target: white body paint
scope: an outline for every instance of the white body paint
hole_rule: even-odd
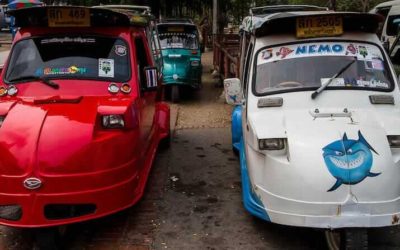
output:
[[[393,79],[394,89],[390,92],[367,90],[341,89],[333,90],[328,88],[315,99],[311,99],[312,91],[285,92],[263,96],[256,96],[252,89],[253,80],[248,82],[246,105],[242,106],[242,125],[248,172],[253,191],[260,199],[271,222],[288,225],[323,228],[362,227],[379,227],[397,224],[400,213],[400,150],[389,146],[387,135],[400,135],[400,95],[396,75],[389,61],[390,74]],[[337,181],[328,170],[323,157],[323,148],[334,141],[341,140],[345,132],[350,140],[358,140],[358,130],[379,155],[373,152],[373,163],[370,171],[381,175],[374,177],[367,177],[359,183],[352,185],[341,184],[335,191],[327,192]],[[256,39],[253,56],[249,70],[249,79],[253,79],[256,55],[258,50],[296,42],[294,35],[273,35]],[[315,43],[331,41],[357,44],[370,43],[382,48],[379,40],[375,35],[362,33],[352,33],[336,37],[312,39]],[[258,147],[258,139],[284,138],[288,141],[285,149],[277,151],[261,151]],[[259,98],[278,97],[284,98],[282,107],[257,108]],[[395,101],[395,105],[385,105],[371,104],[369,95],[392,95]],[[360,166],[364,156],[360,153],[357,158],[348,164],[337,159],[334,160],[339,167],[352,169]],[[264,63],[274,63],[267,55]],[[389,59],[384,52],[384,61]],[[311,39],[301,39],[305,42]],[[314,114],[317,108],[319,114]]]

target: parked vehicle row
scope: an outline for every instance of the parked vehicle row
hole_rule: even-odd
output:
[[[175,102],[179,101],[183,88],[188,87],[195,89],[201,89],[201,83],[202,68],[201,59],[201,54],[199,38],[199,33],[196,25],[186,20],[167,20],[157,25],[158,35],[160,40],[163,60],[163,82],[165,86],[167,86],[170,93],[171,100]]]
[[[147,8],[130,6],[63,7],[47,6],[10,11],[19,29],[1,75],[0,97],[0,224],[15,227],[33,228],[63,225],[102,217],[132,206],[141,198],[159,144],[167,144],[170,137],[169,106],[162,101],[162,83],[171,89],[171,100],[179,101],[182,85],[197,89],[201,87],[201,54],[197,27],[186,20],[170,20],[157,24]],[[232,116],[232,148],[239,154],[244,206],[253,215],[266,221],[283,225],[324,229],[330,249],[350,248],[366,249],[368,241],[367,228],[397,226],[400,221],[400,128],[399,88],[396,75],[388,55],[375,33],[379,27],[380,17],[374,14],[337,12],[314,6],[269,6],[253,8],[241,27],[241,78],[226,79],[224,83],[227,102],[235,106]]]

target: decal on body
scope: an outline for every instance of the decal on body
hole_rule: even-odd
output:
[[[354,185],[363,181],[367,177],[375,177],[381,174],[371,172],[373,161],[373,156],[372,152],[379,155],[366,140],[359,130],[358,135],[358,140],[348,139],[348,138],[345,132],[341,140],[334,141],[323,148],[323,158],[328,169],[332,176],[336,178],[336,183],[327,191],[329,192],[333,191],[340,187],[343,184],[350,185]]]
[[[115,54],[119,56],[126,56],[127,52],[127,50],[126,46],[120,45],[115,45]]]

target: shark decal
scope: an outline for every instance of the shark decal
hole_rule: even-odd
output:
[[[381,174],[379,173],[372,173],[371,170],[373,162],[373,156],[372,152],[379,155],[366,140],[359,130],[358,133],[358,140],[348,139],[346,133],[344,133],[342,140],[338,140],[331,143],[323,148],[323,155],[325,163],[330,173],[336,178],[336,183],[327,191],[329,192],[333,191],[343,184],[352,185],[359,183],[367,177],[375,177]]]

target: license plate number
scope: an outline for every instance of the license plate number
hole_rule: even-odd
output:
[[[322,16],[320,17],[305,17],[297,18],[296,23],[296,29],[297,37],[302,38],[314,37],[327,36],[337,36],[343,34],[343,24],[341,16]]]
[[[48,9],[47,13],[48,17],[48,23],[49,27],[89,27],[90,25],[90,16],[89,9],[77,8],[50,8],[52,9]]]

